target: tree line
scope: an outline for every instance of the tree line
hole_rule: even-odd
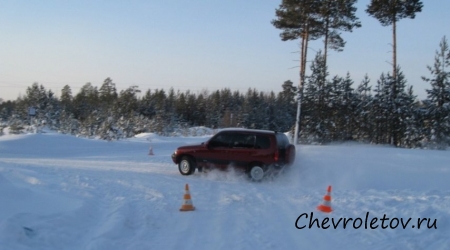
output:
[[[288,131],[293,123],[290,110],[292,105],[295,88],[291,84],[287,84],[282,92],[277,94],[273,92],[267,93],[251,89],[244,93],[226,88],[211,92],[205,90],[198,93],[176,91],[171,87],[167,92],[163,89],[148,90],[142,94],[137,85],[118,92],[115,84],[111,78],[106,78],[99,88],[87,82],[74,96],[69,85],[63,87],[59,99],[54,93],[38,83],[34,83],[26,89],[26,94],[14,101],[8,101],[0,104],[0,117],[2,129],[8,125],[11,133],[20,133],[29,125],[40,126],[44,125],[50,128],[64,133],[88,137],[97,137],[108,140],[131,137],[136,134],[146,132],[152,132],[164,135],[170,135],[180,129],[196,126],[204,126],[212,128],[235,127],[255,128],[282,131]],[[30,106],[37,112],[33,118],[29,116]]]
[[[296,120],[296,107],[298,88],[289,80],[282,83],[282,92],[262,92],[250,87],[246,92],[234,91],[227,88],[210,92],[206,90],[196,93],[189,91],[176,91],[172,88],[167,91],[160,89],[148,90],[142,94],[137,85],[118,92],[112,78],[106,78],[100,87],[87,83],[74,95],[69,85],[64,86],[59,97],[42,85],[35,83],[28,87],[25,95],[15,100],[0,103],[0,134],[7,125],[12,133],[21,133],[30,125],[37,127],[44,125],[61,133],[112,140],[130,137],[142,132],[152,132],[164,135],[170,135],[179,130],[194,126],[204,126],[213,128],[238,127],[273,130],[282,132],[293,131]],[[310,75],[306,76],[299,137],[301,143],[327,143],[337,141],[356,141],[378,144],[392,144],[392,134],[396,137],[395,146],[410,148],[446,148],[450,142],[450,50],[445,36],[441,41],[433,66],[428,66],[431,75],[422,79],[430,84],[426,100],[418,100],[399,67],[394,78],[390,72],[382,74],[374,85],[367,75],[364,80],[356,85],[350,75],[329,77],[324,55],[319,51],[310,66]],[[397,97],[392,99],[392,85],[395,81],[396,85]],[[36,115],[30,118],[28,110],[32,106],[36,111]]]
[[[445,36],[440,43],[439,49],[436,53],[433,66],[427,66],[431,76],[422,79],[430,84],[430,88],[426,90],[428,97],[424,100],[418,100],[413,91],[413,87],[407,85],[407,81],[400,67],[396,67],[395,76],[389,72],[381,75],[374,85],[370,85],[370,80],[367,75],[356,87],[349,73],[345,77],[335,76],[328,80],[328,73],[324,55],[319,51],[311,64],[311,75],[306,77],[300,129],[300,138],[303,142],[312,143],[326,143],[334,141],[340,141],[353,140],[377,144],[389,144],[400,147],[413,148],[429,148],[444,149],[450,144],[450,49]],[[393,91],[397,92],[394,98]]]

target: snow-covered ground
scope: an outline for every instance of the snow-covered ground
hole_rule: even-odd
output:
[[[205,141],[209,136],[189,137],[160,137],[150,134],[127,140],[110,142],[85,139],[53,133],[23,135],[6,135],[0,137],[0,249],[228,249],[450,249],[450,151],[413,150],[356,144],[321,146],[297,146],[297,161],[289,170],[276,178],[259,183],[251,182],[238,173],[212,171],[206,174],[197,172],[191,176],[181,176],[169,157],[177,146]],[[315,208],[322,203],[328,185],[332,186],[332,213],[326,215]],[[181,212],[185,183],[189,184],[191,197],[196,210],[192,212]],[[309,228],[311,213],[318,222]],[[336,223],[341,219],[337,229],[333,227],[332,220]],[[328,226],[328,229],[318,228],[317,224]],[[405,229],[401,225],[411,218]],[[147,155],[151,146],[154,156]],[[419,229],[418,221],[424,219]],[[345,229],[343,225],[344,218],[347,222]]]

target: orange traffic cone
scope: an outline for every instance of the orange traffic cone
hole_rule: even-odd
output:
[[[150,146],[148,155],[154,155],[152,147],[151,148]]]
[[[331,186],[328,186],[327,193],[324,197],[324,201],[323,204],[319,205],[317,208],[318,210],[323,212],[328,213],[332,212],[331,203]]]
[[[189,191],[189,187],[187,183],[185,186],[185,188],[184,201],[180,209],[180,211],[194,211],[195,209],[191,200],[190,192]]]

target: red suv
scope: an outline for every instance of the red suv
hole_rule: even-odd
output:
[[[290,144],[286,135],[278,132],[262,130],[238,129],[226,129],[219,132],[206,142],[199,145],[185,146],[180,147],[173,153],[172,158],[173,162],[178,165],[181,175],[190,175],[194,173],[196,168],[200,171],[210,168],[218,168],[223,169],[229,167],[234,167],[244,170],[253,181],[260,181],[267,173],[280,170],[284,167],[292,164],[295,158],[295,146]]]

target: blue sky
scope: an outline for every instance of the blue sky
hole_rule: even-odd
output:
[[[249,87],[264,91],[280,91],[282,82],[290,80],[298,84],[299,41],[282,42],[279,37],[280,30],[275,29],[270,22],[275,16],[275,10],[282,1],[256,0],[230,0],[226,1],[212,0],[154,0],[148,1],[86,0],[68,1],[56,0],[26,1],[0,0],[0,99],[13,100],[25,93],[27,87],[36,81],[59,95],[64,85],[70,85],[74,96],[87,81],[99,87],[107,77],[112,78],[119,91],[135,84],[142,90],[161,88],[195,92],[207,89],[211,91],[227,87],[233,90],[246,91]],[[398,61],[408,81],[419,98],[426,98],[425,89],[430,86],[421,80],[421,76],[430,76],[426,66],[433,64],[435,53],[443,36],[450,37],[450,0],[440,1],[424,1],[424,9],[413,19],[403,19],[398,24]],[[330,52],[328,62],[330,75],[345,76],[348,71],[357,86],[367,73],[373,86],[381,73],[391,71],[391,55],[392,27],[384,27],[375,19],[364,12],[370,0],[359,0],[357,6],[362,27],[342,36],[347,42],[343,52]],[[313,58],[317,50],[322,49],[324,43],[318,41],[310,43],[309,58]]]

